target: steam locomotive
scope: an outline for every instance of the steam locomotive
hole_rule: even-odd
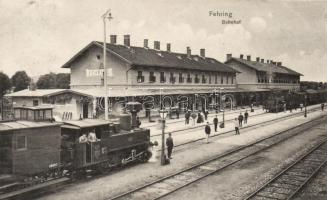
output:
[[[123,114],[113,121],[109,121],[98,119],[84,119],[73,121],[55,122],[52,117],[52,106],[20,107],[13,108],[16,121],[0,122],[0,177],[8,176],[13,179],[25,182],[41,182],[58,177],[66,176],[76,174],[87,171],[102,171],[125,165],[132,162],[145,162],[150,158],[151,154],[148,150],[150,143],[150,132],[148,129],[138,128],[135,121],[136,116],[139,104],[133,104],[130,110],[132,114]],[[92,132],[96,134],[96,141],[80,143],[79,138],[83,135]]]

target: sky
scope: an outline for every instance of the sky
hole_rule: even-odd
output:
[[[70,72],[60,67],[80,50],[93,40],[103,41],[103,23],[101,17],[109,8],[114,18],[107,25],[107,34],[116,34],[119,45],[123,43],[123,35],[131,34],[131,46],[143,46],[143,39],[149,39],[149,46],[153,49],[153,40],[161,41],[161,49],[166,49],[166,43],[171,43],[172,51],[185,53],[188,45],[191,49],[193,54],[199,54],[200,48],[206,48],[206,56],[215,58],[222,62],[226,61],[226,54],[231,53],[238,58],[240,54],[251,55],[252,60],[257,57],[281,62],[286,66],[303,74],[300,80],[319,81],[327,81],[327,1],[302,1],[245,0],[241,1],[233,0],[133,0],[6,0],[0,0],[0,70],[11,76],[18,70],[24,70],[31,76],[36,76],[51,72]],[[222,20],[241,20],[241,24],[222,24]],[[231,13],[232,17],[210,15],[210,12]]]

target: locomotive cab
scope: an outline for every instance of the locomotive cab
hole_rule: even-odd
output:
[[[85,119],[74,121],[65,121],[62,127],[62,150],[61,159],[64,164],[74,170],[85,169],[98,169],[109,168],[122,165],[136,161],[147,161],[151,155],[148,149],[150,142],[150,131],[147,129],[138,128],[136,122],[132,123],[136,118],[136,108],[131,111],[132,115],[126,114],[119,115],[119,121],[109,121],[98,119]]]

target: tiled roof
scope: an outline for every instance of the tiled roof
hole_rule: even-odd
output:
[[[84,96],[89,96],[88,94],[84,93],[81,91],[76,91],[69,89],[42,89],[32,90],[26,89],[20,91],[7,94],[4,96],[11,97],[42,97],[51,96],[67,92],[75,93]]]
[[[112,53],[113,53],[129,63],[134,66],[148,66],[157,67],[174,68],[196,70],[210,71],[227,72],[236,73],[236,71],[225,64],[218,61],[216,59],[207,57],[203,58],[197,55],[191,55],[191,58],[188,58],[186,54],[155,50],[147,48],[130,46],[131,47],[127,47],[123,45],[111,44],[107,44],[107,50]],[[65,68],[69,68],[71,63],[82,53],[90,47],[90,46],[95,45],[102,48],[104,43],[95,41],[89,44],[88,46],[83,49],[65,64],[61,67]]]
[[[232,60],[234,60],[243,64],[258,71],[261,71],[268,72],[271,70],[272,73],[291,74],[292,75],[302,76],[303,75],[299,73],[284,66],[278,66],[271,63],[265,63],[253,61],[250,61],[243,59],[232,57],[231,59],[225,62],[225,63],[229,63]]]

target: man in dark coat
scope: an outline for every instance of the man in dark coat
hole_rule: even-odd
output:
[[[243,118],[244,118],[241,112],[239,116],[238,115],[239,126],[242,127]]]
[[[247,109],[244,114],[244,124],[247,124],[247,120],[249,116],[248,111],[247,113]]]
[[[324,111],[324,103],[322,103],[321,106],[321,110]]]
[[[209,119],[208,118],[208,114],[209,114],[208,110],[205,110],[204,112],[205,120]]]
[[[171,156],[172,152],[174,146],[173,139],[171,136],[171,133],[167,134],[169,135],[167,139],[166,140],[166,144],[167,148],[168,156],[169,159],[173,159],[172,158]]]
[[[218,119],[217,114],[214,119],[213,120],[213,121],[215,132],[217,132],[218,123]]]
[[[188,110],[185,114],[185,124],[189,124],[189,120],[191,115],[189,111]]]
[[[211,131],[211,129],[208,121],[207,124],[205,127],[206,141],[208,143],[209,143],[209,139]]]

